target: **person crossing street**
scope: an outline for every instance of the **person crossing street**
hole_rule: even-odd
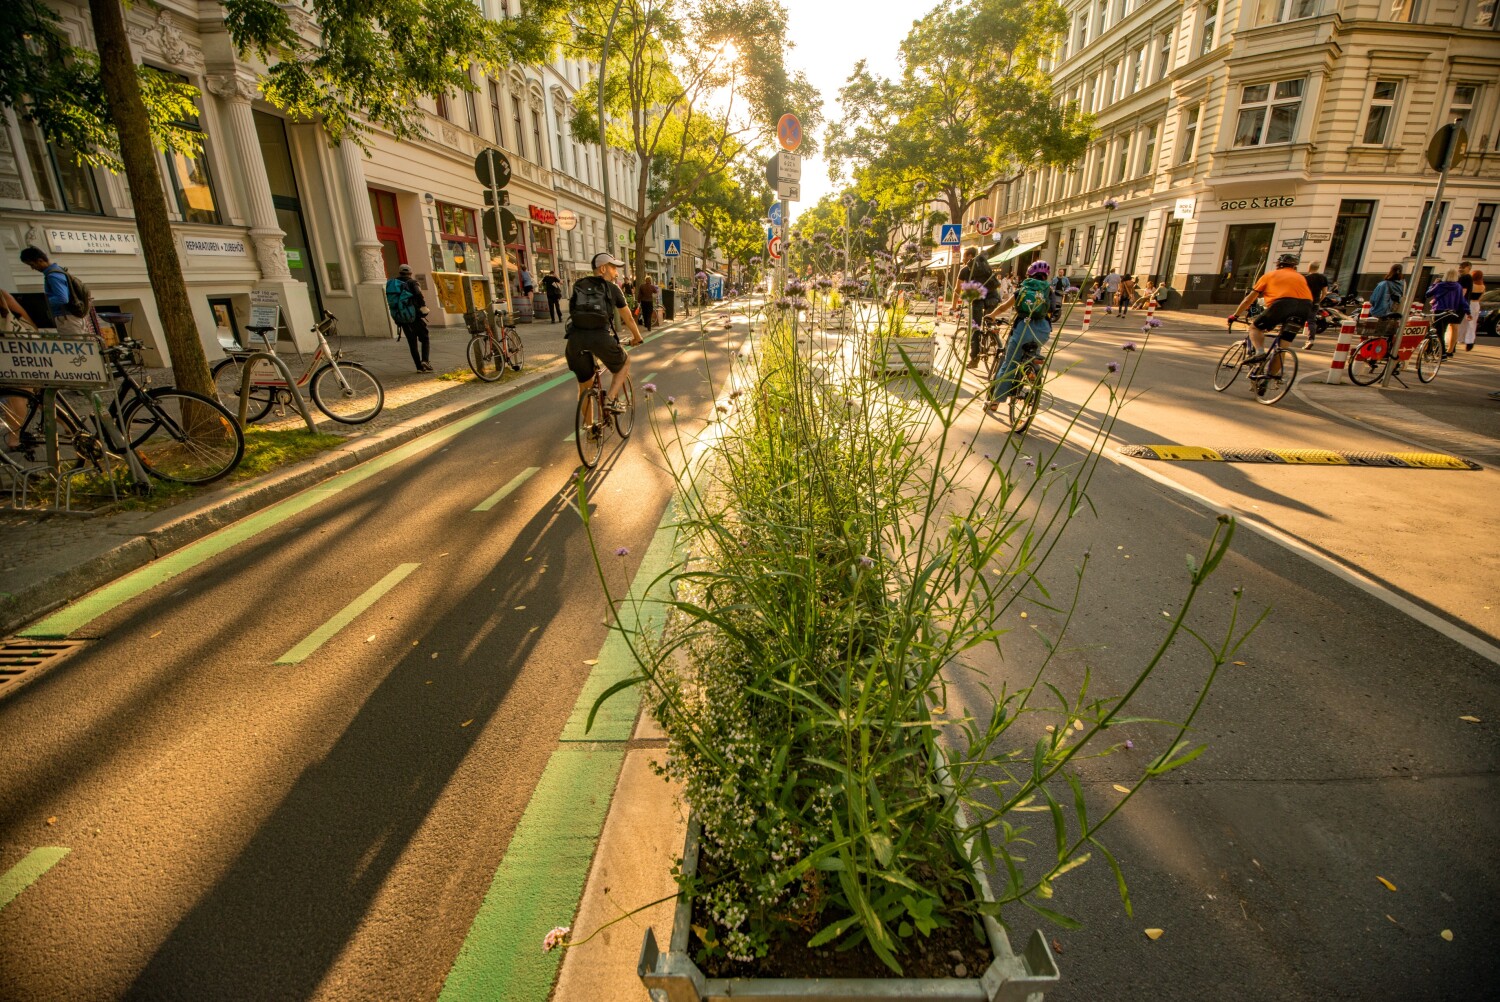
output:
[[[398,268],[397,276],[387,280],[385,292],[389,312],[400,333],[405,336],[416,371],[421,372],[433,371],[429,361],[430,347],[430,337],[426,320],[428,312],[421,286],[414,281],[412,267],[404,264]]]

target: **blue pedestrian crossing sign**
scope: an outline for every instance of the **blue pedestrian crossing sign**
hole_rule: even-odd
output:
[[[769,211],[769,216],[772,226],[778,227],[782,225],[783,219],[783,204],[779,201],[772,204]]]
[[[941,224],[939,244],[943,246],[959,246],[961,243],[962,225],[957,223]]]
[[[664,255],[667,257],[676,257],[681,255],[681,243],[680,239],[668,239],[664,241]]]

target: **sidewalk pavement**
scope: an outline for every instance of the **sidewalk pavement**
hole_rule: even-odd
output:
[[[491,384],[476,380],[467,367],[466,352],[469,336],[463,327],[435,328],[431,333],[431,374],[414,371],[405,339],[343,337],[341,348],[379,377],[386,391],[382,414],[362,426],[336,424],[308,403],[319,432],[342,436],[348,443],[303,462],[259,477],[218,484],[184,502],[155,511],[111,510],[74,514],[0,507],[0,638],[41,615],[167,553],[321,481],[563,371],[563,324],[528,324],[517,327],[524,346],[524,369]],[[293,408],[285,418],[264,421],[256,427],[300,428],[300,418]],[[300,371],[294,352],[284,356],[294,374]],[[710,308],[710,315],[738,306],[733,303]],[[695,314],[674,322],[685,326],[697,323]]]

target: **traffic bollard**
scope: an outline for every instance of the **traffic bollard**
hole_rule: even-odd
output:
[[[1347,359],[1355,339],[1356,325],[1352,318],[1346,318],[1341,324],[1338,338],[1334,351],[1329,372],[1326,378],[1326,383],[1333,385],[1341,385],[1347,364]]]
[[[1083,330],[1088,331],[1091,325],[1092,313],[1094,302],[1091,298],[1085,301],[1083,320]]]

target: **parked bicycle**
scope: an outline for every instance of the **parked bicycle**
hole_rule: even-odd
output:
[[[586,392],[579,398],[575,421],[575,442],[581,462],[589,471],[596,468],[602,455],[611,424],[622,440],[628,440],[633,429],[635,406],[632,383],[626,374],[615,377],[625,380],[616,400],[610,401],[602,376],[603,368],[598,359],[594,357],[594,374]]]
[[[1303,319],[1294,318],[1284,323],[1263,354],[1257,355],[1248,335],[1230,346],[1221,357],[1215,371],[1214,388],[1221,393],[1234,383],[1242,369],[1248,370],[1247,378],[1260,403],[1271,405],[1283,398],[1294,382],[1298,371],[1298,355],[1287,345],[1303,328]]]
[[[380,380],[363,365],[347,359],[342,351],[329,346],[328,334],[337,337],[337,319],[326,310],[312,329],[318,343],[317,349],[290,386],[271,365],[258,365],[252,374],[246,421],[252,423],[264,419],[274,406],[284,407],[292,402],[291,393],[301,393],[306,386],[313,404],[329,418],[342,423],[354,425],[367,423],[383,410],[384,392]],[[224,346],[227,357],[214,365],[212,373],[221,402],[237,415],[244,364],[255,351],[262,350],[275,354],[275,328],[249,326],[250,333],[264,344],[264,349]]]
[[[77,405],[66,391],[56,393],[54,410],[60,471],[71,472],[90,466],[102,473],[107,458],[122,458],[129,447],[147,473],[161,480],[200,485],[211,483],[230,473],[243,458],[244,436],[233,415],[217,400],[173,387],[147,387],[134,374],[140,368],[137,353],[145,346],[138,340],[124,337],[119,344],[101,349],[114,371],[113,396],[106,409],[107,420],[99,421],[91,407]],[[0,421],[5,422],[5,449],[31,463],[46,462],[44,393],[17,387],[0,387]]]
[[[470,368],[482,381],[494,381],[500,378],[505,367],[518,372],[522,367],[523,342],[516,330],[514,317],[499,310],[478,312],[480,328],[472,336],[467,349],[467,357]]]
[[[1390,333],[1371,332],[1366,334],[1351,348],[1346,365],[1346,371],[1351,381],[1360,386],[1372,385],[1383,378],[1386,359],[1401,335],[1398,327]],[[1398,348],[1392,377],[1398,379],[1408,359],[1414,363],[1418,378],[1424,384],[1434,381],[1443,362],[1444,351],[1441,339],[1430,329],[1412,352],[1409,359],[1402,358]]]

